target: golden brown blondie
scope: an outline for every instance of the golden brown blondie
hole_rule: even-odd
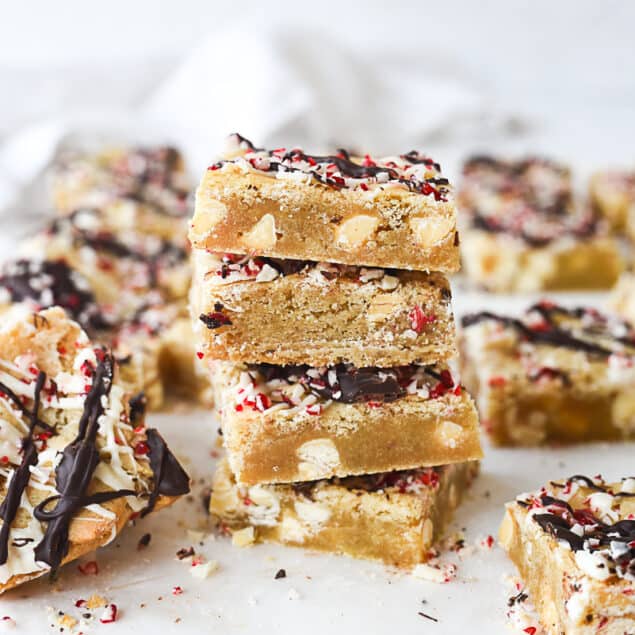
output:
[[[630,324],[614,316],[605,315],[592,308],[569,309],[549,302],[541,302],[529,308],[521,319],[484,312],[464,316],[462,342],[464,368],[463,379],[475,397],[483,426],[494,442],[501,445],[535,445],[550,441],[571,442],[635,438],[635,332]]]
[[[246,488],[237,485],[227,462],[223,461],[217,469],[213,482],[210,510],[220,521],[222,527],[241,536],[240,544],[258,541],[268,541],[343,554],[354,557],[382,561],[390,565],[409,568],[427,560],[431,549],[449,523],[467,488],[478,471],[478,463],[474,461],[438,467],[282,485],[254,485]]]
[[[210,361],[216,406],[221,411],[221,426],[231,468],[241,484],[290,482],[445,464],[481,458],[478,422],[473,402],[457,383],[447,367],[411,365],[389,368],[357,368],[345,363],[329,367],[250,365]]]
[[[519,570],[547,633],[551,635],[589,635],[593,634],[620,635],[635,633],[635,476],[613,483],[607,483],[599,476],[591,478],[577,475],[565,480],[551,481],[538,491],[521,495],[507,506],[500,532],[500,541]]]
[[[69,214],[81,209],[100,209],[107,215],[113,227],[120,231],[130,231],[170,238],[187,233],[187,220],[191,211],[188,201],[190,186],[183,159],[175,148],[160,147],[113,147],[95,152],[77,150],[64,152],[54,164],[51,174],[52,198],[57,209],[64,214]]]
[[[589,185],[589,195],[595,210],[608,221],[613,229],[620,232],[626,230],[629,223],[629,217],[635,214],[635,170],[614,170],[599,171],[592,175]]]
[[[450,285],[444,275],[367,268],[316,262],[215,254],[196,249],[193,254],[194,270],[191,294],[191,310],[202,352],[211,358],[248,362],[265,362],[283,365],[305,363],[316,366],[348,362],[358,366],[392,366],[404,364],[441,362],[456,355]]]
[[[190,238],[193,246],[211,251],[330,262],[377,267],[447,272],[456,272],[459,264],[455,206],[451,187],[433,160],[415,151],[396,157],[357,159],[341,149],[336,155],[322,156],[309,155],[298,149],[259,149],[238,134],[231,137],[233,146],[224,159],[210,166],[204,175],[196,194],[195,213],[190,230]]]
[[[613,285],[623,268],[619,247],[591,209],[576,204],[573,199],[569,170],[563,166],[543,159],[528,159],[520,161],[502,161],[488,156],[479,156],[466,161],[459,198],[463,264],[468,277],[479,286],[494,292],[527,292],[543,290],[604,289]]]

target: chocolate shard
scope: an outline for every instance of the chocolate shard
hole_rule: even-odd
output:
[[[373,368],[349,369],[338,368],[337,375],[338,381],[342,394],[340,401],[344,403],[351,403],[373,401],[389,402],[394,401],[405,395],[405,390],[401,387],[395,374],[386,370],[382,371]]]
[[[190,478],[167,446],[159,432],[153,428],[146,429],[147,443],[150,449],[149,456],[150,465],[154,476],[153,488],[147,505],[141,513],[143,517],[153,510],[160,495],[171,496],[177,496],[186,494],[190,492]]]

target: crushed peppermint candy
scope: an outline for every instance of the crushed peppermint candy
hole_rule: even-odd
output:
[[[207,168],[212,171],[223,170],[230,166],[236,166],[243,170],[270,176],[280,179],[292,180],[309,184],[312,180],[337,190],[348,189],[358,189],[371,195],[375,189],[397,188],[431,197],[436,201],[447,201],[450,191],[449,181],[441,175],[440,166],[427,156],[415,151],[393,157],[353,159],[346,150],[340,149],[336,154],[326,156],[308,155],[298,148],[268,150],[257,148],[248,140],[238,134],[232,134],[228,140],[232,158],[219,161]]]

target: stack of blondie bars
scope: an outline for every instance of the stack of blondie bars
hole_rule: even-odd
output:
[[[210,373],[227,457],[215,474],[210,508],[239,545],[265,540],[348,554],[406,567],[424,561],[476,471],[481,452],[476,409],[449,364],[456,353],[450,286],[445,275],[459,269],[458,238],[452,189],[435,162],[416,152],[388,158],[354,157],[342,150],[331,156],[313,156],[296,149],[261,150],[239,135],[233,135],[228,153],[206,171],[198,190],[190,235],[194,262],[191,307],[199,351]]]

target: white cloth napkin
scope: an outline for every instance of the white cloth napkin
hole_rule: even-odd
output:
[[[351,51],[344,43],[332,41],[327,35],[291,28],[266,30],[241,26],[223,31],[193,50],[177,68],[166,72],[165,78],[131,103],[130,89],[123,90],[121,107],[115,110],[116,98],[110,98],[108,110],[54,111],[48,118],[13,132],[0,146],[0,208],[11,214],[11,227],[24,228],[23,221],[47,205],[36,181],[61,145],[103,142],[171,142],[183,149],[195,175],[214,159],[228,133],[237,131],[261,145],[301,145],[318,150],[342,146],[362,151],[391,152],[442,146],[458,138],[489,139],[506,132],[507,119],[496,114],[495,104],[480,86],[451,56],[434,51],[412,56],[376,46],[372,51]],[[84,92],[89,83],[77,82]],[[133,68],[129,80],[135,81]],[[125,76],[118,82],[125,85]]]

